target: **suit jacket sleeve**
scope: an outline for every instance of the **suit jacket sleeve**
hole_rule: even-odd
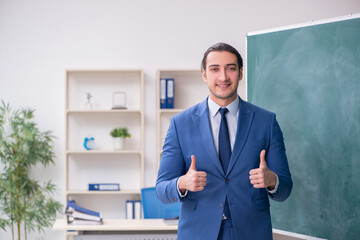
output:
[[[278,175],[279,179],[279,185],[277,191],[273,194],[269,193],[269,197],[276,201],[283,201],[287,199],[291,192],[293,184],[292,182],[285,150],[283,135],[279,125],[276,119],[276,115],[274,113],[273,116],[272,123],[271,127],[270,144],[268,149],[266,158],[267,160],[268,167]]]
[[[160,164],[156,186],[156,190],[158,198],[164,203],[170,203],[178,201],[179,199],[184,200],[186,198],[181,199],[177,190],[177,182],[179,177],[185,174],[185,165],[180,145],[179,143],[177,129],[175,119],[173,116],[171,119],[169,128],[166,136],[161,159]]]

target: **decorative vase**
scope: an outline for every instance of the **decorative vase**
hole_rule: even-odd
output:
[[[125,139],[126,138],[117,137],[115,137],[113,138],[114,150],[120,150],[124,149]]]

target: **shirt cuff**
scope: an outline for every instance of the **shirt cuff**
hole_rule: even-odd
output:
[[[267,191],[271,194],[275,194],[277,192],[279,184],[279,179],[277,174],[275,172],[276,178],[276,184],[274,189],[272,190],[268,190],[267,188]]]
[[[187,196],[188,192],[188,190],[186,190],[184,194],[181,194],[180,190],[179,189],[179,182],[178,184],[179,177],[177,180],[177,190],[180,197],[183,198]]]

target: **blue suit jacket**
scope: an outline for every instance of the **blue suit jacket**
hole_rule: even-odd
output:
[[[272,239],[272,230],[269,207],[269,197],[277,201],[284,201],[290,194],[292,187],[292,182],[285,151],[282,132],[276,120],[275,114],[255,106],[240,99],[238,125],[235,142],[228,169],[226,174],[223,170],[214,145],[209,118],[207,99],[202,102],[173,117],[172,117],[165,141],[162,154],[156,187],[157,195],[160,200],[165,203],[175,202],[180,199],[182,203],[178,229],[178,240],[199,239],[217,239],[222,219],[223,209],[226,195],[228,199],[235,233],[238,239]],[[260,159],[260,153],[262,149],[266,149],[266,160],[268,167],[279,176],[279,186],[277,191],[274,195],[269,194],[265,188],[255,189],[251,184],[249,178],[249,170],[259,167]],[[205,171],[207,175],[207,184],[202,192],[189,192],[186,197],[180,198],[177,190],[177,179],[186,173],[191,163],[191,155],[195,155],[197,162],[196,167],[198,171]]]

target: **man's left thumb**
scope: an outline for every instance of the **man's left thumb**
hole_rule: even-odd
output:
[[[267,167],[267,166],[265,158],[265,152],[266,154],[265,150],[262,150],[260,154],[260,168]]]

